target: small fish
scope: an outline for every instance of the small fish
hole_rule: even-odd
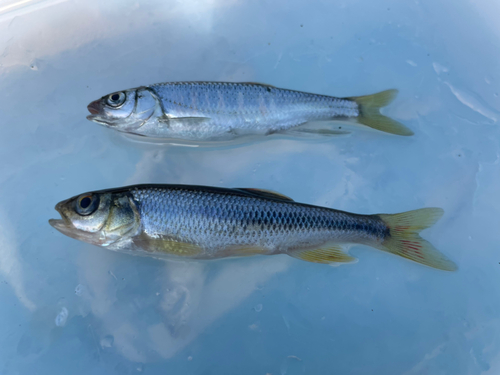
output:
[[[312,122],[340,120],[356,122],[378,130],[398,135],[411,136],[413,132],[400,123],[380,114],[379,109],[389,104],[397,94],[397,90],[389,90],[366,96],[339,98],[277,88],[270,85],[251,83],[196,82],[175,82],[156,84],[113,93],[105,96],[89,104],[88,109],[91,114],[87,119],[122,132],[151,137],[175,139],[187,141],[223,141],[246,135],[267,135],[275,133],[285,133],[300,135],[300,126]],[[320,129],[318,133],[329,133]]]
[[[115,251],[158,258],[209,259],[239,256],[285,254],[306,261],[318,263],[346,263],[356,261],[345,251],[351,244],[363,244],[397,255],[434,268],[451,271],[456,269],[456,265],[418,235],[420,231],[433,225],[443,215],[443,210],[438,208],[427,208],[396,214],[359,215],[327,208],[297,203],[290,198],[272,191],[256,189],[234,189],[181,185],[138,185],[87,193],[59,202],[55,208],[60,214],[62,219],[48,221],[52,226],[67,236]]]

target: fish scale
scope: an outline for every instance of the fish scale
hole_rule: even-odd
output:
[[[179,122],[171,120],[171,132],[175,133],[177,137],[187,139],[214,139],[247,134],[269,134],[289,129],[312,120],[320,121],[336,117],[356,117],[359,113],[355,102],[326,96],[303,93],[254,84],[204,83],[180,83],[155,85],[149,86],[163,102],[163,108],[169,118],[173,119],[194,118],[206,118],[204,122],[191,126],[187,125],[181,120]]]
[[[298,204],[294,202],[265,199],[256,197],[177,189],[146,188],[133,190],[132,193],[142,218],[142,225],[145,232],[154,237],[168,236],[180,241],[200,245],[211,252],[215,252],[237,244],[256,245],[263,246],[270,251],[286,251],[290,245],[295,246],[299,244],[313,244],[330,239],[334,239],[348,242],[355,238],[358,242],[361,237],[366,241],[380,241],[386,234],[387,228],[381,221],[370,216],[348,214],[335,210]]]
[[[202,116],[227,115],[236,115],[257,114],[266,117],[279,117],[284,121],[291,121],[295,124],[301,123],[313,116],[318,118],[325,117],[354,117],[358,115],[358,106],[354,101],[325,96],[299,92],[255,84],[229,83],[201,83],[179,82],[158,84],[149,86],[164,102],[165,110],[174,117]],[[294,112],[287,113],[289,107],[296,107]]]

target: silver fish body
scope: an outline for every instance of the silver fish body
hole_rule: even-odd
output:
[[[340,120],[351,120],[384,131],[396,134],[409,135],[414,134],[402,125],[380,114],[378,109],[388,104],[396,95],[396,90],[389,90],[376,94],[362,97],[340,98],[277,88],[268,85],[248,83],[198,82],[175,82],[157,84],[113,93],[91,103],[88,108],[91,113],[87,119],[120,131],[151,137],[178,139],[190,141],[214,141],[227,140],[246,135],[265,135],[287,131],[309,122]]]
[[[50,220],[51,225],[68,236],[113,250],[162,258],[167,257],[210,259],[234,256],[286,254],[304,260],[319,263],[337,263],[354,261],[342,248],[350,244],[363,244],[394,253],[430,266],[443,269],[453,269],[454,265],[427,242],[419,237],[417,232],[433,224],[443,214],[441,209],[425,209],[394,215],[359,215],[327,208],[297,203],[289,198],[273,192],[253,189],[231,189],[197,186],[173,185],[139,185],[130,187],[83,194],[59,203],[56,207],[63,220]]]
[[[281,198],[273,199],[259,196],[257,193],[234,189],[218,189],[175,187],[167,189],[153,188],[131,190],[131,193],[141,215],[142,228],[145,235],[152,238],[167,238],[178,242],[192,244],[204,250],[196,257],[213,258],[230,255],[237,255],[240,249],[252,249],[267,254],[287,253],[295,249],[314,248],[330,241],[364,243],[381,242],[386,234],[387,228],[380,219],[370,216],[349,214],[331,209],[300,204]]]

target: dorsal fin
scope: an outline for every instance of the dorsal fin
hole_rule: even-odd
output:
[[[289,201],[293,202],[293,199],[289,197],[279,193],[269,190],[262,189],[248,188],[238,188],[234,190],[237,190],[254,194],[265,198],[279,199],[280,200]]]
[[[257,85],[261,86],[273,88],[277,88],[274,86],[269,84],[254,82],[240,82],[240,84],[242,84]]]

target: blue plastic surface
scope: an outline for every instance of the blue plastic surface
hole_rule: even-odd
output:
[[[5,1],[0,1],[0,297],[0,374],[15,374],[363,374],[405,375],[426,374],[500,374],[500,240],[499,157],[500,27],[498,2],[361,0],[349,1],[249,1],[227,0],[172,1]],[[86,191],[146,182],[195,184],[273,189],[299,201],[360,213],[391,213],[432,206],[444,208],[445,216],[422,235],[459,265],[457,273],[440,272],[366,247],[352,248],[358,264],[333,267],[308,263],[282,256],[181,263],[120,255],[67,238],[50,227],[47,219],[59,217],[53,207],[58,201]],[[142,143],[85,120],[87,103],[111,92],[156,82],[183,80],[256,81],[286,88],[338,96],[356,96],[397,87],[401,94],[384,112],[414,130],[414,137],[398,137],[359,127],[346,127],[352,134],[313,140],[270,138],[242,145],[201,148]]]

